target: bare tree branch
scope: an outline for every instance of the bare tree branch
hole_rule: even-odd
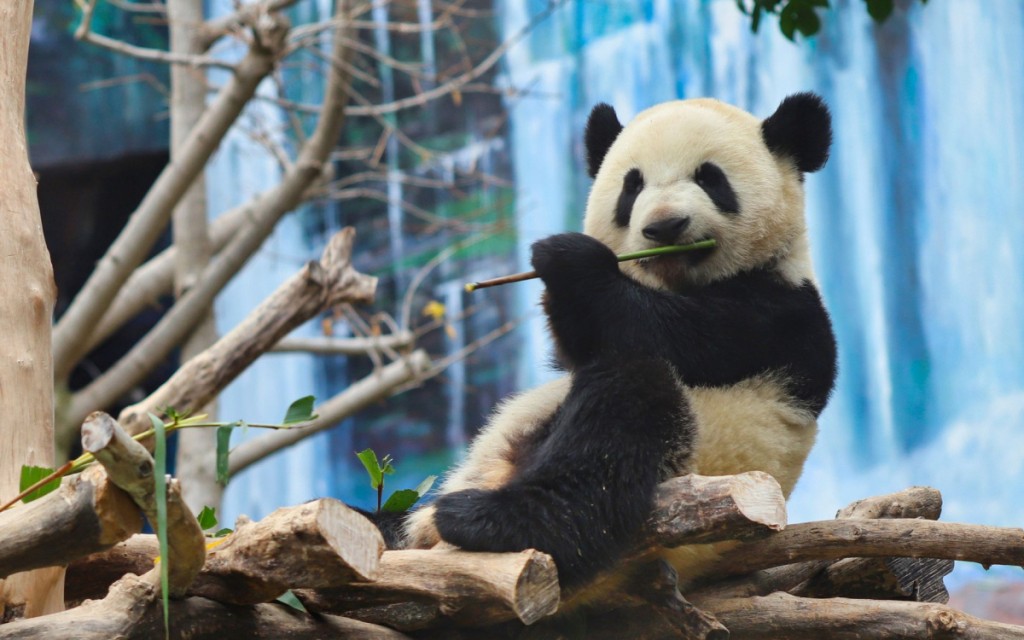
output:
[[[369,405],[392,395],[395,389],[417,379],[430,366],[430,357],[423,351],[418,349],[405,358],[391,363],[357,382],[316,408],[318,418],[307,426],[277,431],[243,443],[233,449],[230,454],[229,467],[231,475],[235,475],[260,460],[280,450],[288,447],[310,436],[335,426],[340,420],[361,410]]]
[[[85,353],[83,336],[95,325],[130,274],[142,261],[165,226],[174,207],[200,172],[263,78],[272,70],[277,50],[285,31],[283,23],[276,23],[265,37],[258,40],[266,45],[254,44],[237,67],[235,73],[206,111],[184,145],[177,161],[165,168],[61,318],[54,328],[53,352],[55,379],[63,381]]]
[[[354,338],[322,337],[288,337],[283,339],[272,348],[270,352],[300,352],[324,355],[344,355],[348,356],[363,355],[370,351],[385,349],[402,349],[410,347],[414,344],[415,336],[409,332],[404,333]]]
[[[323,174],[324,165],[339,135],[344,122],[344,104],[347,97],[348,79],[333,69],[328,77],[324,111],[313,134],[300,153],[298,159],[279,184],[254,202],[245,216],[249,224],[234,237],[203,273],[197,285],[186,293],[149,333],[116,365],[76,395],[68,414],[70,424],[93,409],[106,406],[126,391],[184,338],[202,312],[209,307],[217,293],[238,272],[272,232],[280,218],[300,204],[309,186]],[[335,45],[335,56],[351,55],[339,40]],[[338,1],[337,10],[343,16],[347,5]]]
[[[179,65],[186,65],[196,67],[214,67],[235,70],[235,65],[213,57],[201,55],[182,54],[173,52],[136,46],[91,31],[92,18],[98,0],[87,0],[83,7],[83,18],[75,34],[76,39],[125,55],[144,60]]]
[[[210,48],[214,42],[223,36],[242,28],[246,25],[254,23],[261,15],[278,12],[295,4],[299,0],[267,0],[243,5],[234,13],[208,21],[202,25],[197,36],[197,45],[200,50],[204,51]]]

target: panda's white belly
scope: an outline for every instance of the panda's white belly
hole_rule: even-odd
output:
[[[687,389],[691,407],[698,417],[698,438],[691,467],[694,472],[704,475],[728,475],[753,470],[763,470],[778,479],[787,498],[793,489],[816,435],[816,423],[812,413],[794,406],[777,380],[765,376],[744,381],[730,387]],[[443,493],[473,488],[494,489],[507,482],[514,472],[513,460],[516,450],[527,435],[549,419],[569,391],[571,379],[567,376],[513,397],[502,404],[472,444],[465,461],[447,476],[441,487]],[[412,547],[428,548],[441,541],[433,525],[433,508],[428,506],[414,512],[407,523],[407,542]],[[695,575],[714,555],[707,545],[699,547],[686,547],[665,552],[683,577]]]

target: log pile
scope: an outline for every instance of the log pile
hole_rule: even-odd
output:
[[[385,550],[381,536],[369,521],[334,499],[323,499],[276,511],[259,522],[244,521],[220,544],[208,545],[172,480],[168,494],[169,552],[170,637],[344,638],[737,638],[965,638],[1024,639],[1024,628],[978,619],[945,606],[948,596],[942,581],[957,559],[990,564],[1024,565],[1024,530],[938,522],[942,499],[936,490],[920,487],[857,502],[840,511],[835,520],[786,526],[784,498],[775,480],[761,471],[726,477],[683,476],[662,484],[641,544],[628,559],[634,575],[588,609],[557,615],[568,594],[560,594],[556,567],[547,555],[531,550],[503,555],[452,550]],[[65,612],[0,624],[0,638],[154,638],[164,634],[155,536],[139,534],[142,516],[153,519],[153,458],[109,416],[94,413],[83,429],[83,447],[101,463],[36,502],[0,514],[0,577],[38,567],[67,565]],[[680,585],[673,569],[656,558],[656,548],[736,540],[709,577]],[[289,590],[303,604],[305,611],[275,601]]]

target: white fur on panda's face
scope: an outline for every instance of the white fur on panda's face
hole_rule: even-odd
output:
[[[797,284],[812,277],[803,212],[803,188],[800,173],[791,160],[774,156],[763,141],[760,120],[742,110],[714,100],[698,99],[663,103],[641,113],[620,132],[601,163],[589,195],[583,231],[601,240],[618,254],[712,238],[718,243],[712,251],[620,263],[623,272],[654,288],[672,288],[687,284],[707,284],[774,261],[783,277]],[[639,188],[624,227],[615,219],[623,189],[627,190],[626,199]],[[670,242],[653,231],[688,216],[688,224]]]

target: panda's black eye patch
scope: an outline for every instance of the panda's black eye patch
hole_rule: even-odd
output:
[[[694,175],[694,180],[706,193],[721,213],[734,214],[739,213],[739,204],[735,193],[727,177],[720,167],[710,162],[706,162],[698,167]]]
[[[615,219],[616,224],[621,227],[625,227],[629,225],[632,211],[635,201],[644,186],[644,182],[642,174],[639,169],[633,168],[624,175],[623,182],[623,186],[616,206]]]

